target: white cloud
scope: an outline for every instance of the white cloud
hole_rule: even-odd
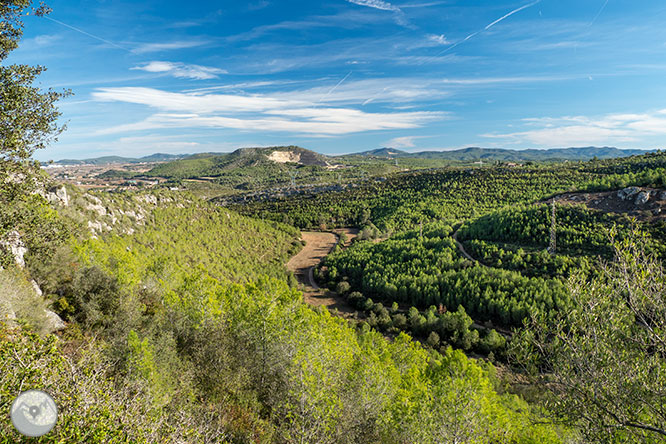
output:
[[[519,144],[534,144],[545,147],[557,147],[579,145],[607,145],[630,142],[638,142],[648,136],[666,136],[666,117],[663,117],[663,111],[657,111],[639,114],[610,114],[602,117],[594,118],[583,116],[568,116],[557,118],[535,118],[523,119],[524,124],[535,129],[502,134],[486,134],[482,137],[504,140],[508,143]]]
[[[501,83],[529,83],[554,82],[582,78],[581,76],[516,76],[514,77],[482,77],[460,78],[448,78],[442,79],[443,84],[458,85],[491,85]]]
[[[142,44],[130,51],[136,54],[141,54],[155,52],[160,52],[170,50],[174,50],[191,48],[201,46],[208,43],[204,41],[192,41],[178,41],[166,43],[146,43]]]
[[[414,139],[419,137],[413,136],[408,136],[406,137],[400,137],[394,138],[385,143],[385,146],[392,148],[414,148],[415,146]]]
[[[445,35],[441,34],[442,35],[436,35],[432,34],[434,35],[429,35],[427,36],[429,41],[434,43],[438,45],[447,45],[451,43],[451,42],[446,39]]]
[[[182,78],[187,78],[199,80],[219,78],[217,77],[221,74],[225,74],[228,72],[218,68],[189,64],[160,61],[152,61],[142,66],[137,66],[130,69],[135,70],[140,70],[153,73],[166,73],[175,77]]]
[[[320,136],[330,136],[368,131],[417,128],[428,122],[445,118],[447,113],[416,111],[412,112],[370,113],[351,108],[315,107],[313,102],[291,98],[281,98],[268,95],[251,95],[175,93],[148,88],[125,87],[127,88],[102,88],[93,93],[93,99],[101,101],[113,101],[146,105],[155,108],[159,111],[140,122],[122,125],[98,131],[98,134],[114,134],[132,131],[141,131],[165,128],[229,128],[247,131],[278,131]]]
[[[260,112],[272,109],[307,106],[311,103],[277,99],[269,96],[257,95],[245,96],[247,95],[215,94],[175,93],[151,88],[133,87],[120,87],[118,88],[101,88],[92,93],[93,99],[101,101],[113,101],[140,104],[168,111],[192,113],[241,112]]]
[[[365,6],[377,9],[397,12],[401,9],[387,2],[380,0],[346,0],[350,3],[357,4],[355,5]]]
[[[46,34],[42,35],[39,35],[31,39],[27,39],[22,43],[22,47],[29,46],[40,47],[51,46],[56,42],[62,39],[62,36],[57,34],[51,35]]]

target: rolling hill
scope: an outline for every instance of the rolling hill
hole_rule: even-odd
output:
[[[230,174],[249,174],[261,172],[265,174],[280,174],[299,167],[319,167],[324,168],[333,167],[333,161],[326,156],[306,149],[294,146],[285,147],[255,148],[241,148],[230,153],[219,154],[213,153],[196,154],[185,158],[157,166],[145,175],[178,178],[218,177]]]
[[[559,161],[568,160],[572,161],[589,160],[595,157],[602,159],[616,158],[644,154],[649,151],[638,149],[620,149],[612,147],[590,147],[518,150],[495,148],[488,148],[470,147],[465,149],[446,151],[427,151],[412,153],[390,148],[383,148],[359,153],[359,155],[375,157],[388,157],[434,159],[443,159],[462,162],[477,161],[509,161],[513,162],[530,161]]]
[[[182,154],[174,154],[176,155],[160,153],[156,153],[151,155],[139,158],[130,158],[118,156],[105,156],[96,158],[80,159],[64,159],[54,162],[55,164],[64,165],[96,165],[121,164],[134,163],[157,162],[167,162],[187,157],[190,155]]]

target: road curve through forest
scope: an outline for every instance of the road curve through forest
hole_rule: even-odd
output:
[[[287,268],[293,272],[299,283],[303,292],[305,301],[309,304],[315,306],[324,306],[331,310],[337,310],[342,313],[353,313],[354,311],[346,302],[344,298],[333,292],[320,288],[314,278],[314,269],[333,249],[338,242],[338,234],[331,232],[315,232],[303,231],[301,239],[306,243],[303,249],[288,261]],[[348,239],[346,245],[356,236],[357,230],[345,229],[338,232],[344,231]]]
[[[475,259],[469,254],[467,252],[464,248],[464,246],[459,242],[457,238],[460,227],[454,232],[454,233],[452,237],[458,248],[463,255],[463,256],[472,261],[477,262],[482,265],[484,265],[480,262]]]

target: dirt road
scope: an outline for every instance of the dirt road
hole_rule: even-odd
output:
[[[462,255],[466,258],[472,261],[477,262],[471,255],[470,256],[466,250],[465,250],[463,244],[458,241],[457,236],[460,229],[461,228],[458,228],[453,235],[452,238],[456,244]]]
[[[302,238],[306,244],[300,252],[289,260],[287,264],[287,268],[292,271],[301,285],[305,301],[311,305],[318,306],[325,306],[330,310],[336,309],[342,313],[354,313],[353,309],[347,305],[344,299],[333,292],[322,289],[318,286],[314,279],[313,273],[314,269],[324,257],[330,253],[338,241],[338,234],[331,232],[309,232],[303,231]],[[348,240],[347,244],[356,236],[357,230],[346,229],[335,231],[339,233],[343,231],[346,233]]]

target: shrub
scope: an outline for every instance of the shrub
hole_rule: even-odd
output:
[[[337,293],[342,295],[346,294],[350,291],[351,287],[349,283],[347,282],[343,281],[338,283],[336,287],[336,291]]]
[[[351,306],[358,309],[361,309],[365,300],[363,294],[357,291],[350,293],[347,298],[348,301]]]
[[[440,338],[438,334],[435,331],[431,332],[427,339],[426,343],[431,347],[435,348],[439,346],[440,342]]]
[[[403,330],[406,328],[407,324],[407,319],[405,315],[400,313],[393,316],[393,326],[397,328],[398,329]]]
[[[15,316],[16,319],[25,322],[34,332],[43,334],[48,332],[47,325],[48,320],[46,314],[47,302],[35,292],[30,283],[25,280],[18,272],[13,272],[9,270],[0,270],[0,321],[10,320]]]

